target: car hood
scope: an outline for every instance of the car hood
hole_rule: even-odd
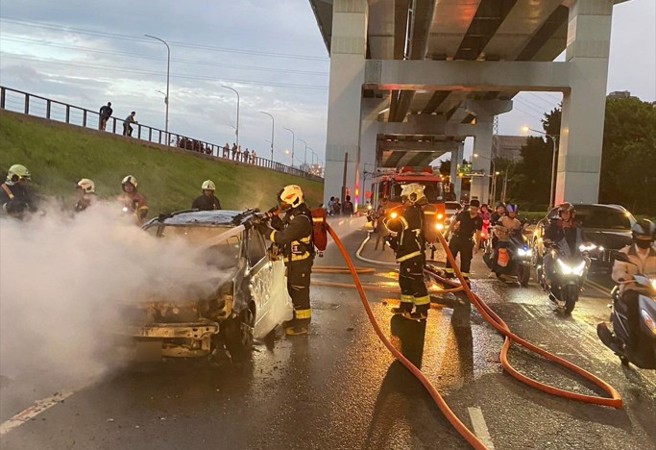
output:
[[[618,250],[630,244],[632,240],[631,233],[630,231],[617,231],[609,230],[589,229],[585,229],[585,235],[588,240],[597,245],[602,246],[607,249]]]

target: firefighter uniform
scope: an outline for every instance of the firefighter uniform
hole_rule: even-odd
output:
[[[288,291],[293,303],[294,311],[294,320],[288,327],[287,334],[293,334],[289,328],[294,326],[307,327],[311,319],[310,292],[310,279],[314,256],[314,245],[312,241],[313,230],[311,212],[304,202],[300,205],[287,211],[283,219],[275,215],[270,224],[274,229],[266,227],[261,230],[274,243],[281,247],[286,266]]]
[[[396,261],[400,263],[399,274],[399,284],[401,291],[401,307],[393,311],[408,315],[415,306],[417,313],[425,316],[429,308],[430,300],[424,279],[425,250],[425,239],[423,231],[423,212],[421,206],[413,204],[406,208],[404,212],[395,218],[389,218],[385,220],[385,225],[390,230],[391,244],[396,254]]]
[[[473,255],[473,249],[475,244],[474,239],[475,234],[481,231],[483,226],[483,219],[477,214],[472,218],[471,212],[468,208],[457,215],[456,220],[457,228],[453,233],[452,237],[449,243],[449,249],[453,255],[454,259],[460,254],[460,269],[464,277],[468,278],[469,276],[471,262]],[[454,272],[451,264],[447,259],[446,268],[447,275],[452,275]]]

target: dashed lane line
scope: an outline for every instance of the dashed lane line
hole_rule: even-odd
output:
[[[483,443],[489,450],[494,450],[494,446],[481,409],[480,407],[467,407],[469,414],[475,434]]]

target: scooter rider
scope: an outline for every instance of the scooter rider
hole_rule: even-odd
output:
[[[215,191],[216,187],[214,182],[210,180],[206,180],[201,184],[202,191],[202,195],[196,198],[192,203],[192,209],[203,210],[218,210],[222,209],[219,199],[215,195]]]
[[[124,205],[124,209],[126,212],[130,212],[134,214],[136,224],[140,226],[142,225],[147,215],[149,210],[145,196],[138,192],[138,183],[136,178],[132,175],[128,175],[122,179],[122,184],[123,194],[119,197],[119,201]]]
[[[78,192],[80,197],[75,206],[75,212],[81,212],[85,210],[91,206],[96,202],[97,196],[96,198],[95,183],[91,179],[85,178],[81,178],[76,185],[76,188]]]
[[[490,224],[492,225],[496,225],[499,221],[505,214],[506,210],[506,205],[502,202],[498,202],[495,208],[495,211],[491,214],[490,219]]]
[[[629,347],[637,342],[639,326],[639,292],[631,282],[634,275],[639,274],[647,276],[656,276],[656,250],[653,246],[656,235],[656,225],[648,219],[642,219],[632,226],[632,244],[623,248],[620,252],[626,254],[629,262],[615,260],[612,271],[612,277],[615,282],[620,283],[620,298],[626,309],[630,339]],[[609,329],[606,323],[600,323],[597,328],[598,334],[602,341],[611,348],[620,345],[616,336]]]
[[[303,193],[300,187],[296,185],[287,185],[278,193],[277,198],[280,207],[286,214],[281,220],[277,215],[273,215],[270,225],[265,222],[259,222],[255,225],[260,232],[274,243],[281,247],[287,270],[287,289],[293,303],[294,311],[294,318],[285,324],[285,331],[288,336],[308,334],[308,326],[311,320],[310,289],[310,279],[314,256],[314,245],[312,240],[313,230],[313,224],[310,210],[305,203]]]
[[[14,164],[9,168],[6,180],[0,187],[0,204],[2,207],[2,213],[22,219],[23,213],[27,210],[34,213],[37,210],[27,189],[27,182],[31,180],[31,176],[29,170],[24,166],[20,164]]]
[[[543,242],[548,245],[554,243],[559,245],[560,250],[566,255],[575,255],[578,251],[579,246],[585,242],[584,231],[576,220],[576,209],[571,203],[565,202],[559,206],[558,213],[559,217],[551,220],[545,231]],[[552,251],[547,251],[543,258],[543,264],[545,277],[549,288],[553,275],[554,255]]]
[[[480,203],[478,199],[474,199],[469,202],[469,207],[456,216],[455,222],[451,225],[452,235],[449,245],[449,249],[455,258],[460,253],[460,269],[465,279],[469,278],[470,267],[473,253],[478,251],[480,234],[483,226],[483,221],[479,214],[479,209]],[[446,268],[447,276],[453,276],[453,269],[451,264],[447,259]]]
[[[390,245],[396,253],[396,261],[400,263],[399,272],[399,284],[401,291],[401,302],[399,308],[392,308],[393,314],[401,314],[407,318],[418,320],[426,320],[430,304],[430,299],[424,279],[425,253],[425,239],[423,227],[424,215],[422,208],[428,202],[424,193],[425,186],[417,183],[411,183],[402,186],[401,194],[405,207],[403,213],[396,216],[387,218],[384,223],[390,233]],[[416,312],[412,312],[414,306]]]

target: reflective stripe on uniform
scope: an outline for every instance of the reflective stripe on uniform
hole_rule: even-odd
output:
[[[10,200],[14,199],[14,195],[5,183],[4,182],[1,186],[7,195],[9,199]]]
[[[447,273],[454,273],[454,269],[452,268],[446,268],[443,270]]]
[[[294,317],[297,319],[310,319],[311,317],[311,309],[297,309],[299,310],[294,310]]]
[[[403,295],[402,293],[400,301],[403,303],[413,303],[414,299],[415,298],[411,295]]]
[[[275,242],[275,236],[276,230],[272,230],[270,234],[269,239],[270,241]]]
[[[416,251],[409,254],[403,256],[396,259],[397,262],[402,262],[417,256],[419,256],[423,253],[420,251]]]
[[[400,216],[399,219],[400,220],[402,224],[404,229],[408,229],[409,228],[409,224],[406,219],[402,216]]]
[[[430,297],[428,296],[424,296],[420,297],[415,297],[414,300],[414,304],[418,306],[422,305],[426,305],[430,303]]]

